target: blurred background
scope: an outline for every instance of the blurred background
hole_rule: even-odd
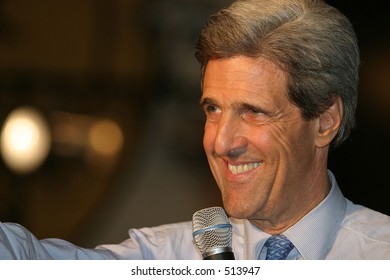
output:
[[[202,146],[203,115],[198,106],[200,95],[200,69],[194,57],[194,45],[197,35],[211,13],[232,2],[225,0],[76,0],[58,1],[0,0],[0,125],[1,129],[0,166],[0,221],[21,223],[39,238],[55,237],[63,238],[81,246],[90,247],[103,243],[117,243],[128,237],[127,230],[131,227],[151,226],[191,219],[193,213],[202,208],[221,204],[218,190],[209,170]],[[345,1],[328,1],[346,14],[351,20],[357,32],[362,54],[362,61],[359,104],[356,129],[347,143],[331,153],[330,167],[334,172],[345,195],[355,202],[390,215],[389,159],[390,155],[390,24],[385,1]]]

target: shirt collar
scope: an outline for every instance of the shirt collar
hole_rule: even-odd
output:
[[[332,247],[339,229],[344,218],[346,209],[346,200],[340,190],[333,174],[329,170],[328,172],[331,188],[329,193],[325,199],[316,207],[306,215],[298,222],[283,233],[294,245],[303,259],[314,260],[324,259]],[[238,252],[242,258],[247,259],[257,258],[266,240],[270,235],[253,226],[248,220],[243,220],[231,218],[234,233],[233,237],[233,247],[243,249],[243,251]]]
[[[233,226],[233,244],[234,252],[238,257],[238,259],[258,259],[259,254],[265,242],[270,235],[264,232],[245,219],[230,218]]]

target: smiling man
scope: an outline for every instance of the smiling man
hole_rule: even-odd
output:
[[[299,108],[290,102],[287,95],[287,73],[268,60],[261,58],[250,58],[243,56],[231,57],[209,61],[204,78],[203,94],[201,103],[207,117],[204,138],[204,147],[214,176],[221,190],[224,206],[228,213],[234,217],[248,219],[256,226],[269,233],[276,234],[282,232],[294,224],[323,200],[329,191],[329,183],[326,170],[326,158],[329,144],[337,132],[342,117],[339,101],[314,120],[305,120],[302,116]]]
[[[196,48],[196,56],[202,67],[202,93],[200,104],[206,116],[203,145],[213,174],[220,189],[225,210],[229,214],[233,230],[233,249],[236,259],[390,259],[390,217],[362,206],[354,204],[343,196],[334,176],[327,167],[328,151],[345,140],[353,127],[357,96],[359,52],[354,32],[348,19],[334,8],[319,0],[238,0],[229,7],[213,15],[201,33]],[[94,258],[147,259],[201,259],[202,255],[194,244],[191,221],[154,227],[130,230],[128,239],[119,244],[99,246],[95,249],[83,249],[58,239],[37,240],[25,229],[13,224],[0,224],[0,258],[46,258],[65,259]]]
[[[356,108],[359,60],[359,52],[354,31],[348,19],[323,1],[307,0],[242,0],[213,15],[199,37],[196,56],[202,66],[202,90],[201,105],[206,115],[204,146],[211,169],[220,189],[225,210],[231,217],[237,237],[232,243],[242,244],[245,249],[234,253],[243,258],[268,259],[273,250],[272,244],[280,241],[287,248],[284,256],[276,256],[281,259],[390,259],[390,220],[387,216],[355,204],[344,198],[331,171],[327,170],[327,161],[330,148],[338,145],[346,139],[354,125],[354,113]]]

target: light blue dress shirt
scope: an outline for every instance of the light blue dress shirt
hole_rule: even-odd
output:
[[[390,259],[390,217],[362,206],[354,204],[343,196],[332,173],[329,172],[331,187],[329,194],[321,203],[298,222],[283,233],[292,241],[295,247],[286,259],[305,259],[309,260],[334,259]],[[6,223],[0,225],[0,258],[13,259],[116,259],[202,259],[201,253],[197,249],[192,237],[192,222],[184,222],[147,228],[129,230],[129,238],[119,244],[101,245],[93,249],[83,249],[60,239],[52,239],[38,240],[28,231],[19,225]],[[270,235],[253,226],[249,221],[231,218],[231,222],[233,226],[233,250],[236,259],[265,259],[266,249],[263,245]]]

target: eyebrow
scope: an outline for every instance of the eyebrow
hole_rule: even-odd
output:
[[[217,103],[216,100],[213,99],[208,97],[204,97],[206,98],[201,98],[200,102],[199,103],[200,108],[203,108],[205,104],[215,104]]]
[[[270,114],[270,112],[259,106],[251,104],[244,102],[237,102],[233,104],[233,108],[240,110],[241,109],[246,109],[263,113],[268,114]],[[218,103],[215,99],[208,97],[204,97],[206,98],[202,98],[199,103],[200,108],[203,108],[207,104],[218,104]]]
[[[237,103],[235,107],[240,108],[252,110],[254,111],[265,112],[265,110],[258,106],[243,102]]]

